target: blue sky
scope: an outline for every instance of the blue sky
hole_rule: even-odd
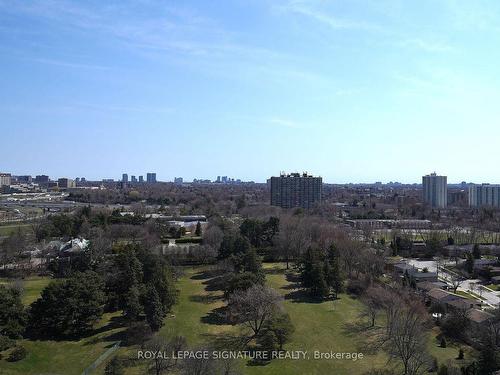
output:
[[[0,127],[2,138],[0,169],[15,174],[38,174],[44,172],[56,177],[118,178],[122,172],[138,175],[155,170],[162,181],[181,175],[186,179],[228,175],[259,182],[282,171],[308,171],[322,176],[328,182],[420,181],[420,176],[433,171],[449,175],[449,181],[500,182],[500,1],[404,0],[295,1],[291,0],[173,1],[150,0],[118,1],[0,0]]]

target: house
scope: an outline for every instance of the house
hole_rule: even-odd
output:
[[[72,239],[64,244],[60,247],[59,252],[63,254],[68,255],[75,253],[79,253],[83,252],[89,247],[90,241],[85,239],[77,238],[73,239]]]
[[[476,259],[474,262],[474,270],[477,271],[482,271],[488,269],[486,268],[491,268],[497,265],[498,261],[495,259],[488,259],[482,258],[484,259]]]
[[[461,298],[454,300],[445,302],[445,304],[448,309],[457,310],[467,310],[472,309],[476,307],[480,307],[481,303],[475,300],[466,298]]]
[[[416,283],[425,281],[432,282],[436,282],[438,281],[438,277],[437,273],[431,272],[420,272],[418,271],[411,274],[410,273],[410,277],[414,279]]]
[[[422,292],[426,294],[431,290],[436,288],[443,289],[447,289],[447,284],[442,282],[420,281],[422,282],[417,282],[416,285],[417,290]]]
[[[406,274],[407,272],[410,276],[411,275],[416,272],[418,272],[417,268],[406,263],[398,263],[393,265],[393,269],[397,274],[401,275],[401,276]]]
[[[427,294],[427,296],[431,302],[445,305],[448,302],[452,301],[463,298],[446,290],[435,288],[430,290]]]
[[[474,308],[470,309],[467,313],[468,319],[471,321],[472,325],[477,327],[478,328],[488,323],[490,320],[494,318],[495,317],[491,314],[487,312]]]

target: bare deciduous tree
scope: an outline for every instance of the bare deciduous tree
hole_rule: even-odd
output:
[[[222,242],[224,235],[223,231],[217,226],[215,225],[210,225],[203,233],[203,244],[206,245],[211,246],[213,249],[218,250]]]
[[[263,325],[276,313],[282,310],[282,305],[283,297],[276,291],[269,287],[259,285],[255,285],[244,291],[238,291],[231,295],[229,299],[229,309],[231,316],[235,318],[241,323],[251,329],[254,338],[259,333]]]
[[[463,282],[463,278],[459,275],[453,273],[450,277],[450,281],[453,289],[453,292],[456,293],[457,291],[457,290]]]
[[[391,321],[391,335],[388,341],[388,351],[392,359],[400,360],[403,367],[403,375],[416,375],[421,373],[426,370],[425,366],[429,363],[429,357],[426,347],[427,342],[426,338],[425,321],[426,312],[424,307],[417,301],[400,300],[401,303],[398,309],[398,313]]]
[[[157,353],[148,368],[148,373],[156,375],[160,375],[169,372],[177,366],[178,362],[177,357],[172,356],[171,354],[182,350],[186,347],[186,342],[185,338],[181,336],[177,336],[169,340],[159,336],[156,336],[147,343],[146,344],[146,349]]]

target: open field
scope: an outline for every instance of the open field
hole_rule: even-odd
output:
[[[10,224],[6,225],[0,225],[0,237],[3,236],[8,236],[12,233],[16,232],[19,228],[22,232],[26,233],[31,232],[31,224]]]
[[[11,363],[4,359],[0,360],[0,373],[3,375],[34,375],[41,374],[64,375],[80,375],[82,371],[110,347],[114,344],[116,335],[124,329],[119,327],[117,323],[120,313],[115,313],[111,314],[105,314],[96,329],[96,333],[89,337],[76,341],[38,341],[20,340],[18,343],[24,346],[28,351],[27,357],[19,362]]]
[[[284,346],[286,350],[308,350],[309,360],[274,360],[267,364],[256,366],[241,360],[241,365],[244,374],[276,375],[281,374],[361,374],[369,369],[387,367],[387,354],[372,345],[383,324],[383,316],[378,319],[376,328],[370,329],[358,318],[363,305],[356,299],[342,293],[339,300],[318,303],[309,301],[299,291],[282,264],[266,264],[266,269],[268,284],[279,291],[285,298],[284,306],[296,327],[291,342]],[[206,344],[215,345],[222,348],[229,348],[228,343],[238,339],[242,332],[240,327],[221,323],[217,316],[217,310],[224,306],[220,291],[211,291],[209,285],[210,278],[204,267],[186,268],[178,284],[180,291],[179,301],[158,334],[165,337],[184,336],[191,348]],[[20,341],[29,351],[27,358],[17,363],[10,363],[0,359],[0,373],[10,375],[31,374],[79,374],[119,339],[123,328],[119,320],[120,313],[105,314],[92,336],[76,341]],[[449,343],[447,348],[441,348],[436,337],[440,332],[436,326],[429,336],[428,350],[441,364],[450,360],[455,361],[459,346]],[[315,360],[312,355],[315,350],[326,352],[362,352],[365,357],[356,361],[348,360]],[[24,297],[25,303],[32,301],[49,280],[41,278],[34,278],[26,280],[25,287],[27,292]],[[122,347],[116,354],[132,359],[137,357],[137,347]],[[136,366],[127,368],[126,375],[144,374],[146,363],[137,361]],[[93,373],[104,374],[105,362]],[[463,347],[466,351],[466,361],[470,356],[470,349]]]
[[[295,326],[295,332],[290,343],[284,346],[286,350],[308,350],[310,356],[310,360],[274,360],[264,366],[257,366],[241,361],[244,374],[266,374],[270,375],[287,374],[360,374],[375,367],[382,368],[386,366],[388,358],[385,352],[376,349],[371,344],[381,328],[368,329],[366,324],[360,322],[358,317],[362,308],[361,302],[342,293],[339,300],[318,303],[302,300],[299,296],[293,282],[287,281],[286,272],[282,264],[267,264],[266,268],[268,284],[286,296],[284,306]],[[174,308],[173,317],[168,318],[159,334],[168,337],[179,335],[186,337],[189,346],[194,347],[205,344],[214,344],[219,345],[238,336],[241,332],[239,327],[218,323],[214,313],[225,304],[220,298],[221,293],[207,290],[208,279],[201,268],[189,268],[179,282],[180,295],[179,302]],[[440,363],[445,363],[449,360],[454,361],[458,353],[458,345],[450,345],[446,348],[441,348],[436,337],[439,333],[439,329],[435,327],[429,336],[428,346],[430,354],[437,358]],[[362,352],[366,357],[358,361],[341,360],[313,360],[312,355],[314,350],[326,352]],[[120,348],[119,355],[132,358],[136,355],[136,350],[129,348]],[[127,369],[127,374],[138,374],[144,371],[143,363],[135,367]],[[104,368],[100,368],[97,373],[102,374]],[[383,323],[382,316],[378,324]]]
[[[120,313],[104,314],[97,327],[94,335],[77,341],[39,341],[21,340],[17,343],[23,345],[28,351],[27,358],[12,364],[4,359],[8,356],[8,350],[0,361],[0,375],[26,375],[45,374],[78,375],[116,341],[114,336],[123,329],[117,323]],[[32,277],[22,280],[23,291],[23,304],[28,305],[38,298],[43,288],[50,283],[51,279],[47,277]],[[7,284],[11,281],[0,279],[0,284]]]
[[[40,296],[41,292],[52,280],[51,278],[47,277],[39,277],[35,276],[24,279],[20,279],[19,282],[22,287],[23,291],[22,300],[23,304],[27,306],[33,302]],[[8,284],[13,282],[6,279],[0,279],[0,284]]]

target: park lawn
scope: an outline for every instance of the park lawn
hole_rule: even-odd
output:
[[[264,366],[244,366],[243,374],[323,374],[327,373],[344,374],[360,373],[375,367],[383,367],[387,360],[385,353],[366,354],[365,358],[357,361],[343,360],[312,360],[312,351],[316,349],[325,352],[335,351],[344,352],[365,352],[361,348],[366,338],[359,339],[361,335],[350,333],[343,324],[355,322],[361,309],[360,302],[343,294],[333,305],[331,301],[320,303],[308,303],[286,300],[284,305],[286,310],[290,315],[296,329],[291,342],[284,347],[288,350],[307,350],[311,352],[311,360],[275,360]],[[160,335],[171,337],[175,335],[185,336],[190,347],[200,345],[211,340],[215,336],[223,334],[236,335],[240,334],[240,328],[236,326],[207,323],[202,321],[211,311],[224,305],[223,301],[216,298],[221,292],[209,292],[205,290],[204,280],[196,278],[201,268],[189,268],[179,282],[178,287],[180,291],[179,301],[173,310],[174,317],[167,318],[165,325],[160,331]],[[290,283],[286,280],[283,264],[266,265],[268,283],[284,295],[294,290],[286,289]],[[137,366],[127,370],[127,374],[139,373]],[[120,354],[134,354],[134,351],[124,350]]]
[[[103,317],[96,327],[96,334],[77,341],[50,341],[52,340],[41,341],[19,340],[18,344],[22,345],[27,349],[28,353],[27,357],[19,362],[11,363],[6,360],[7,354],[0,362],[0,373],[3,375],[34,375],[38,374],[65,375],[78,375],[110,347],[116,340],[116,335],[124,329],[113,324],[113,318],[121,317],[121,312],[104,314]]]
[[[359,321],[358,317],[362,307],[361,302],[343,293],[338,300],[319,303],[309,302],[298,302],[289,298],[285,299],[284,306],[296,327],[291,342],[285,346],[285,350],[309,350],[310,360],[274,360],[264,366],[251,366],[242,361],[243,373],[248,375],[259,374],[269,375],[288,374],[360,374],[373,368],[386,368],[388,358],[386,352],[370,350],[369,345],[371,335],[378,331],[364,328],[355,332],[351,330]],[[215,336],[223,334],[237,335],[241,332],[239,327],[206,323],[202,319],[214,309],[225,305],[218,297],[222,293],[205,291],[204,279],[198,276],[204,268],[186,268],[185,275],[179,280],[178,287],[180,291],[178,304],[174,306],[172,316],[169,316],[159,334],[166,337],[178,335],[184,336],[191,348],[210,341]],[[428,349],[430,354],[438,359],[439,364],[446,363],[450,360],[455,364],[459,364],[455,359],[458,354],[459,345],[450,342],[447,348],[441,348],[436,338],[440,330],[436,326],[429,335]],[[284,295],[295,290],[286,278],[284,264],[264,264],[268,284]],[[325,352],[362,352],[366,356],[358,361],[342,360],[313,360],[313,350]],[[144,372],[145,363],[140,363],[126,370],[127,375],[140,374]],[[118,354],[130,358],[136,357],[137,348],[121,348]],[[472,350],[463,345],[466,359],[470,357]],[[95,373],[102,374],[105,364]],[[381,315],[378,324],[383,324],[383,319]]]
[[[470,364],[471,360],[477,356],[476,351],[471,347],[465,344],[457,342],[449,338],[446,338],[446,348],[442,348],[440,345],[441,342],[438,338],[440,331],[439,327],[434,327],[431,331],[429,338],[428,348],[429,354],[437,359],[439,364],[446,364],[449,362],[458,367]],[[457,359],[460,347],[464,352],[464,360],[459,360]]]
[[[350,325],[356,326],[362,307],[361,302],[345,294],[341,294],[338,300],[318,303],[297,301],[289,298],[285,299],[284,307],[290,316],[295,327],[291,342],[285,346],[285,350],[308,350],[310,360],[275,360],[265,367],[248,367],[247,374],[267,374],[271,375],[286,374],[360,374],[373,368],[380,368],[385,366],[388,358],[384,352],[373,352],[367,348],[366,344],[370,341],[369,336],[370,328],[363,332],[353,331]],[[290,284],[286,279],[283,264],[265,266],[270,271],[267,275],[268,284],[284,295],[290,292]],[[316,350],[323,352],[355,352],[364,354],[364,358],[356,361],[348,360],[314,360],[312,352]]]
[[[22,300],[23,304],[27,306],[36,300],[40,296],[43,289],[53,280],[49,277],[44,277],[34,276],[20,280],[23,290]],[[0,284],[7,285],[13,283],[12,279],[0,278]]]
[[[31,231],[31,224],[12,224],[10,225],[1,225],[0,228],[0,237],[3,236],[8,236],[18,230],[18,228],[22,231],[20,232],[26,233]]]

